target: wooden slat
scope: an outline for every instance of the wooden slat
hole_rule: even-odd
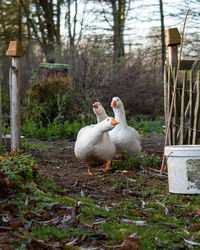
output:
[[[181,108],[180,123],[180,145],[183,145],[184,141],[184,126],[185,114],[184,110],[185,102],[185,88],[187,75],[187,71],[185,69],[184,74],[182,89],[181,102]]]
[[[197,126],[196,143],[199,144],[200,142],[200,106],[198,110]],[[198,70],[197,73],[197,84],[199,87],[199,92],[200,90],[200,70]],[[199,94],[199,99],[200,97],[200,92]]]
[[[177,116],[177,98],[176,94],[177,94],[175,91],[174,96],[174,103],[173,116],[173,120],[172,135],[172,144],[175,145],[177,144],[177,134],[176,136],[177,132],[177,119],[178,121]],[[176,77],[176,69],[174,66],[173,71],[173,79],[177,78]]]
[[[168,69],[167,65],[165,65],[164,70],[164,106],[165,122],[165,128],[167,128],[168,118],[169,114],[168,109],[169,109],[168,98],[168,90],[167,75],[167,67]]]
[[[192,113],[193,109],[192,111],[193,105],[192,106],[193,97],[192,99],[193,95],[192,93],[193,89],[193,72],[191,69],[189,72],[189,77],[190,81],[189,86],[189,109],[188,124],[188,142],[189,146],[192,142],[191,140],[192,136]]]
[[[191,70],[192,68],[193,63],[194,65],[195,60],[181,60],[180,63],[180,70]]]
[[[196,94],[196,99],[194,113],[194,118],[193,131],[192,144],[195,144],[196,143],[197,129],[198,114],[200,101],[199,98],[200,98],[200,94],[199,92],[200,90],[199,75],[198,73],[198,79],[196,83],[196,87],[197,85],[196,89],[197,93]]]
[[[169,65],[168,70],[168,115],[170,111],[171,99],[171,87],[172,79],[171,68]],[[171,145],[171,124],[170,126],[168,136],[168,145]]]

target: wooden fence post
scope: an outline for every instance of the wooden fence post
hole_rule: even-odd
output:
[[[24,55],[23,48],[21,43],[16,41],[11,41],[9,45],[9,47],[6,53],[7,56],[12,56],[11,77],[11,85],[10,89],[11,93],[10,92],[11,101],[10,99],[11,105],[11,152],[20,148],[21,141],[20,134],[21,127],[20,112],[20,97],[19,90],[20,92],[19,83],[19,79],[20,61],[20,57]]]
[[[181,42],[181,38],[179,32],[177,28],[172,28],[167,30],[167,39],[166,46],[168,47],[168,51],[169,55],[168,54],[169,67],[170,65],[172,70],[173,68],[176,67],[177,67],[178,61],[178,44],[179,46]]]
[[[176,130],[177,132],[176,123],[176,115],[177,117],[176,110],[176,93],[174,93],[173,94],[176,75],[175,73],[177,68],[178,62],[178,46],[181,42],[181,38],[177,28],[167,29],[167,40],[166,45],[168,48],[168,64],[170,68],[168,68],[168,99],[167,103],[168,107],[168,114],[165,118],[167,121],[165,122],[167,125],[168,121],[169,117],[171,100],[174,94],[174,98],[175,102],[173,106],[174,106],[174,112],[173,127],[172,129],[172,125],[170,125],[168,137],[168,145],[175,144],[176,144]]]

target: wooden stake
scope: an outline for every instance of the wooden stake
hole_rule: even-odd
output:
[[[192,144],[196,144],[197,140],[197,130],[199,129],[198,125],[200,124],[198,124],[199,116],[198,118],[199,112],[200,96],[200,88],[199,73],[200,71],[198,71],[197,74],[197,80],[196,84],[197,82],[196,92],[197,92],[196,96],[196,100],[194,114],[194,118],[193,131],[193,135]]]
[[[167,127],[168,115],[168,97],[167,99],[168,95],[168,90],[167,85],[168,87],[167,80],[167,67],[165,64],[164,71],[164,107],[165,123],[165,128]]]
[[[198,115],[197,130],[197,136],[196,140],[197,144],[200,144],[200,109]],[[197,73],[197,83],[199,86],[199,90],[198,90],[200,93],[200,70],[198,70]],[[199,96],[200,98],[200,95]]]
[[[192,96],[193,92],[192,94],[193,88],[193,80],[192,73],[193,73],[191,69],[190,72],[190,86],[189,90],[190,88],[189,92],[190,90],[189,95],[189,122],[188,127],[189,125],[188,132],[188,144],[192,143],[191,142],[192,132],[191,128],[192,130],[192,107],[193,109],[192,105],[193,106]]]
[[[184,21],[182,36],[180,48],[179,60],[178,61],[177,72],[175,81],[174,86],[174,90],[171,103],[170,111],[169,115],[168,124],[165,137],[165,142],[164,146],[167,146],[167,140],[170,127],[171,120],[172,116],[173,107],[174,103],[175,94],[177,86],[178,80],[179,71],[181,58],[183,45],[183,40],[185,28],[187,17],[189,10],[187,10],[186,13]],[[165,155],[163,152],[162,166],[161,164],[160,174],[161,174],[164,167],[165,159]]]
[[[185,88],[187,75],[187,71],[185,69],[184,74],[183,83],[182,87],[181,102],[181,108],[180,123],[180,145],[183,145],[184,143],[184,130],[185,114],[184,110],[185,104]]]
[[[19,75],[20,61],[20,57],[24,55],[23,48],[21,43],[16,41],[11,41],[9,45],[9,47],[5,55],[12,56],[12,63],[9,82],[10,86],[10,94],[11,122],[11,152],[20,148],[21,140],[20,132],[21,128],[20,111],[20,97],[19,90],[20,92],[19,81]]]
[[[11,149],[12,151],[20,148],[20,131],[21,127],[20,122],[20,98],[19,94],[18,77],[19,59],[18,57],[12,57],[12,67],[14,67],[14,69],[12,71],[12,80],[11,97],[12,95],[11,104],[12,115],[11,120]]]
[[[168,121],[169,119],[170,107],[171,99],[171,95],[172,89],[171,91],[172,81],[172,76],[171,67],[168,67]],[[168,143],[168,145],[171,145],[171,129],[169,129],[168,134],[168,139],[167,137]],[[167,126],[166,127],[167,129]]]
[[[174,99],[174,108],[173,121],[172,136],[172,142],[174,146],[177,142],[177,127],[176,125],[178,120],[177,103],[177,94],[175,90],[174,96],[175,94]],[[173,79],[175,79],[176,73],[176,67],[174,67],[173,70]]]

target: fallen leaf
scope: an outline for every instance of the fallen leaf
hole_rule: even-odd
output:
[[[197,210],[197,213],[200,217],[200,208],[195,209]]]
[[[17,221],[13,223],[12,223],[11,227],[14,229],[18,228],[23,226],[24,222],[21,220],[22,221]]]
[[[191,226],[190,224],[189,231],[190,232],[196,232],[200,231],[200,224],[192,224]]]
[[[135,173],[135,171],[127,170],[123,170],[122,173],[128,174],[129,173]]]
[[[186,202],[191,201],[191,200],[190,196],[188,196],[184,195],[181,200],[183,201],[181,202]]]
[[[142,217],[146,216],[145,217],[149,216],[146,212],[138,211],[134,211],[136,210],[132,211],[131,210],[131,214],[137,216]]]
[[[139,246],[141,239],[141,237],[139,236],[135,236],[137,237],[129,237],[124,239],[124,242],[121,248],[119,249],[122,250],[141,250],[142,248],[143,247]]]

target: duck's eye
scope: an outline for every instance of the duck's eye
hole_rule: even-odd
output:
[[[109,118],[106,120],[109,121]]]
[[[119,99],[116,100],[119,101]]]

